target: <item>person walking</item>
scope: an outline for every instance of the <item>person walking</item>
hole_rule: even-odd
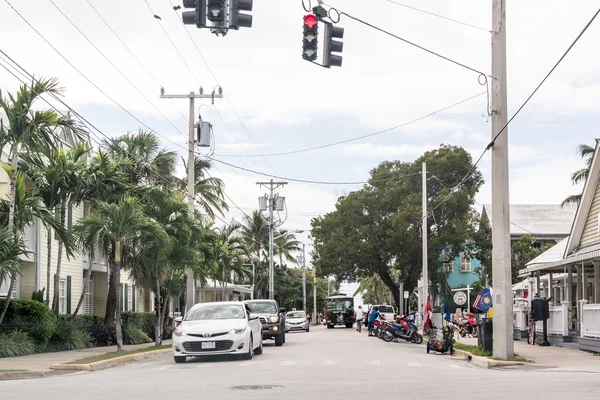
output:
[[[363,312],[361,304],[360,306],[359,304],[358,308],[355,313],[355,318],[357,326],[357,331],[360,332],[363,324]]]

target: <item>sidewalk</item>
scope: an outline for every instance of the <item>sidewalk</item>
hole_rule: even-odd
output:
[[[50,371],[50,365],[57,364],[67,363],[87,357],[105,354],[109,352],[113,352],[117,350],[117,346],[98,347],[79,350],[36,354],[25,356],[4,358],[0,358],[0,370],[16,370],[39,371]],[[124,345],[125,351],[134,350],[149,347],[153,347],[154,343],[137,345]],[[165,340],[162,344],[171,344],[171,340]]]
[[[514,341],[514,351],[521,357],[535,362],[535,367],[544,367],[555,371],[584,372],[589,372],[600,373],[600,356],[589,353],[583,351],[554,346],[545,347],[529,345],[526,341]],[[477,339],[473,338],[459,338],[455,342],[470,345],[477,345]]]

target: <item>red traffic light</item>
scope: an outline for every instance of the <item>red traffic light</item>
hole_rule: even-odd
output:
[[[309,14],[304,16],[304,24],[309,28],[313,28],[317,23],[317,18],[316,16],[312,14]]]

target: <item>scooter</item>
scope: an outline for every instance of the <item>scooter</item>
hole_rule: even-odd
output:
[[[454,343],[453,334],[454,336],[453,328],[449,325],[442,327],[442,335],[441,339],[436,333],[440,330],[434,327],[433,326],[426,347],[427,354],[431,351],[442,353],[449,351],[451,355],[454,353],[453,345]]]
[[[474,313],[466,313],[459,321],[455,321],[455,323],[458,327],[460,336],[463,337],[469,335],[475,338],[478,336],[477,322]]]
[[[422,335],[419,334],[417,326],[408,318],[402,316],[397,319],[398,323],[394,323],[390,324],[386,330],[384,331],[383,338],[384,341],[389,342],[396,338],[401,339],[412,342],[418,344],[422,343],[423,339]]]

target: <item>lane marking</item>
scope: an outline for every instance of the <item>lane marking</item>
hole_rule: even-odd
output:
[[[381,365],[379,361],[367,361],[366,363],[369,365],[375,365],[379,366]]]
[[[298,362],[296,361],[284,361],[279,365],[286,366],[291,366],[296,364]]]
[[[408,363],[408,367],[409,366],[421,367],[422,365],[419,363]]]
[[[322,363],[325,365],[331,365],[335,364],[335,361],[327,360]]]

